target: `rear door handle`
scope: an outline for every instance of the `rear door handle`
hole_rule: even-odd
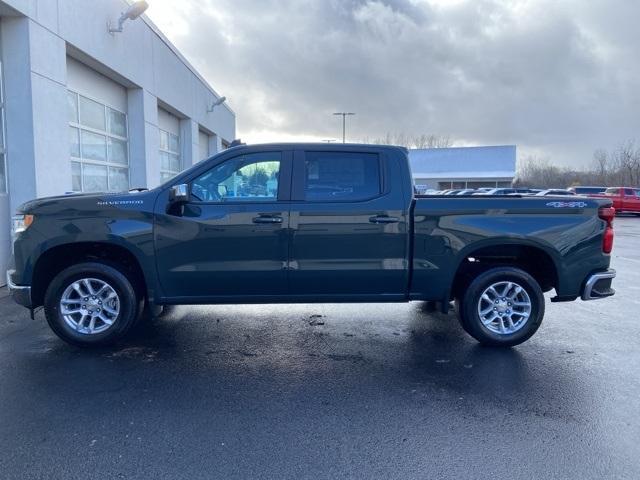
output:
[[[253,223],[264,224],[279,224],[283,222],[283,221],[282,217],[278,216],[271,216],[263,215],[265,216],[260,215],[262,216],[255,217],[252,219]]]
[[[398,217],[394,217],[383,215],[377,215],[379,216],[374,216],[369,218],[369,222],[379,224],[385,224],[396,223],[400,222]]]

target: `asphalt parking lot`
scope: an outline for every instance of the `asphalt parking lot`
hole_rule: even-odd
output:
[[[49,332],[41,313],[31,322],[26,311],[5,298],[0,299],[0,479],[170,478],[175,479],[324,478],[511,478],[640,478],[640,217],[617,218],[613,265],[618,272],[616,297],[605,301],[547,304],[547,315],[540,330],[528,343],[507,351],[480,347],[460,329],[454,316],[425,312],[423,304],[377,305],[221,306],[175,308],[169,315],[137,330],[134,336],[116,348],[88,351],[66,345]]]

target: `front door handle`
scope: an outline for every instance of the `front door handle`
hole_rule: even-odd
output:
[[[400,222],[398,217],[393,217],[385,215],[377,215],[379,216],[374,216],[369,218],[369,222],[379,224],[385,224],[396,223]]]
[[[253,223],[264,224],[279,224],[283,222],[283,221],[282,217],[278,216],[274,216],[260,215],[262,216],[255,217],[252,219]]]

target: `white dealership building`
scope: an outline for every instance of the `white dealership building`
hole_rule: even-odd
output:
[[[119,16],[131,6],[123,0],[0,0],[0,198],[0,271],[4,271],[10,251],[10,217],[20,203],[33,198],[79,191],[119,191],[142,186],[153,187],[185,168],[224,148],[235,138],[235,114],[208,83],[186,60],[148,18],[123,19],[121,32],[110,32],[108,28],[118,29]]]
[[[463,147],[420,149],[413,149],[408,152],[415,184],[425,188],[441,190],[448,189],[459,189],[489,187],[510,187],[516,175],[516,145],[495,146]]]

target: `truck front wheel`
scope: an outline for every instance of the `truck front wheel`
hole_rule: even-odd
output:
[[[112,266],[95,262],[87,262],[74,265],[63,270],[52,280],[46,292],[44,302],[46,320],[52,330],[64,341],[79,346],[105,345],[122,338],[135,323],[139,315],[139,300],[131,283],[124,274]]]
[[[533,277],[521,269],[509,267],[498,267],[486,271],[473,280],[457,303],[460,321],[465,331],[483,344],[493,346],[510,347],[522,343],[531,337],[538,329],[543,319],[545,306],[543,293],[539,285]]]

